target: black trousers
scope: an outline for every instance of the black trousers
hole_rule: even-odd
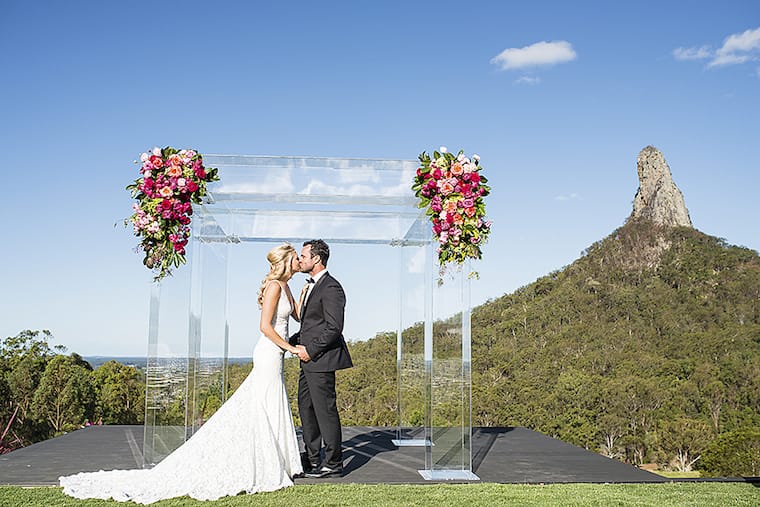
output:
[[[342,466],[342,436],[341,425],[337,408],[335,386],[335,372],[306,372],[301,368],[299,379],[298,399],[299,413],[301,419],[303,436],[307,457],[312,464],[320,464],[320,451],[324,440],[325,454],[324,464],[332,468]]]

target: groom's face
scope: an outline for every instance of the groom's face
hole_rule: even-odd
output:
[[[319,257],[313,257],[311,251],[311,245],[307,245],[302,248],[301,253],[299,260],[300,266],[300,271],[306,273],[310,272],[314,267],[316,263],[319,259]]]

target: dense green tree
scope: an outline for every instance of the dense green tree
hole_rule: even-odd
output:
[[[702,420],[683,417],[677,417],[672,419],[663,421],[661,425],[661,446],[667,456],[672,456],[672,467],[681,472],[689,472],[700,457],[702,452],[706,447],[709,441],[711,431],[708,422]]]
[[[760,475],[760,429],[750,429],[724,433],[710,443],[702,455],[702,460],[698,467],[707,475],[716,476],[727,476],[731,477],[744,476],[756,477]]]
[[[57,355],[49,361],[41,378],[32,403],[32,409],[36,419],[47,423],[55,434],[58,434],[78,428],[87,420],[93,418],[94,395],[89,372],[77,359],[71,356]]]
[[[0,374],[3,378],[0,388],[7,389],[8,397],[3,397],[3,421],[6,425],[13,416],[13,422],[8,431],[21,443],[26,444],[38,441],[49,437],[50,430],[48,425],[35,419],[31,413],[32,402],[42,375],[48,362],[55,354],[64,350],[63,346],[57,346],[51,349],[52,334],[47,330],[40,331],[24,330],[15,336],[5,338],[0,345]]]
[[[135,368],[110,360],[91,373],[93,387],[96,395],[95,418],[100,419],[106,424],[139,424],[144,421],[145,407],[145,377]]]

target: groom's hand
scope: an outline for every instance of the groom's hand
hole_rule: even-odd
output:
[[[297,345],[296,347],[298,350],[298,354],[297,354],[300,360],[304,362],[308,362],[312,359],[311,358],[306,349],[305,346],[301,345]]]

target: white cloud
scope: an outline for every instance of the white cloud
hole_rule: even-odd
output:
[[[717,51],[719,54],[724,53],[731,53],[739,51],[743,51],[747,52],[760,49],[760,27],[753,30],[747,30],[740,34],[733,34],[725,39],[723,47]]]
[[[576,193],[571,193],[569,194],[562,194],[555,197],[554,199],[558,201],[580,200],[582,199],[580,195]]]
[[[516,84],[520,84],[535,85],[540,83],[540,78],[535,76],[522,76],[516,80],[515,81]]]
[[[752,30],[747,30],[741,33],[729,35],[724,41],[723,46],[717,50],[714,58],[707,66],[712,67],[725,65],[740,64],[752,60],[756,60],[760,55],[760,27]]]
[[[570,43],[566,41],[542,41],[520,48],[508,48],[504,50],[498,55],[491,59],[491,63],[497,65],[503,70],[516,69],[530,67],[550,66],[575,60],[577,56]]]
[[[698,48],[695,47],[687,48],[680,47],[673,50],[673,55],[675,59],[680,60],[693,60],[706,59],[712,57],[712,52],[709,46],[703,46]]]
[[[672,51],[673,57],[677,60],[691,60],[710,59],[707,65],[708,68],[730,65],[736,65],[760,59],[760,27],[739,33],[732,34],[725,38],[722,46],[718,49],[713,51],[708,45],[687,48],[679,47]]]

